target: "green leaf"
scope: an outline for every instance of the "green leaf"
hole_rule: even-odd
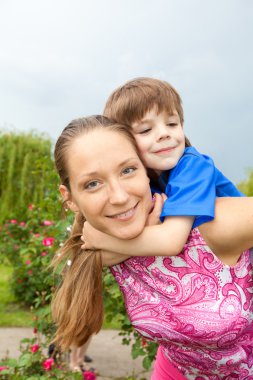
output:
[[[18,363],[18,367],[23,367],[29,365],[27,364],[31,364],[32,358],[30,353],[26,353],[22,355],[21,356]]]
[[[149,356],[148,356],[144,357],[144,358],[142,363],[144,368],[148,370],[148,368],[149,370],[152,364],[152,361]]]

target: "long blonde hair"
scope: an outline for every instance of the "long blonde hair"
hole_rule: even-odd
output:
[[[93,334],[99,332],[102,326],[103,320],[102,274],[102,266],[101,251],[82,250],[81,246],[83,243],[80,238],[82,234],[82,230],[85,219],[81,213],[77,211],[70,236],[63,245],[58,253],[53,260],[52,265],[56,271],[60,271],[62,277],[62,281],[53,298],[52,307],[53,318],[56,324],[57,329],[54,341],[61,347],[65,349],[74,344],[78,346],[83,345],[89,338]],[[68,155],[68,150],[74,139],[83,134],[99,128],[105,128],[123,135],[130,141],[137,153],[138,153],[135,141],[128,128],[123,125],[118,124],[103,116],[91,116],[89,117],[73,120],[62,132],[56,143],[54,155],[55,159],[55,165],[60,177],[61,182],[71,193],[71,186],[70,186],[67,160],[71,159]]]

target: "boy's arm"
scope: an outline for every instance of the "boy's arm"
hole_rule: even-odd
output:
[[[109,267],[120,263],[126,260],[132,256],[123,255],[115,252],[103,251],[101,252],[102,260],[102,265],[106,267]]]
[[[95,229],[87,222],[85,222],[83,230],[84,242],[84,248],[95,248],[114,252],[118,252],[121,254],[135,256],[170,256],[179,254],[187,240],[195,217],[183,216],[178,217],[167,217],[163,224],[149,226],[145,227],[142,233],[135,238],[130,240],[122,240],[103,233]]]

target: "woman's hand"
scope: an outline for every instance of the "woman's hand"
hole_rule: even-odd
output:
[[[165,194],[161,194],[155,193],[153,197],[153,207],[150,213],[146,222],[146,226],[151,226],[161,224],[160,217],[160,216],[164,202],[167,198]]]

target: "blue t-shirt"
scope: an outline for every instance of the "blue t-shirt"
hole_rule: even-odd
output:
[[[193,228],[214,219],[215,207],[215,197],[239,197],[244,196],[215,166],[213,160],[209,157],[200,153],[193,147],[187,147],[177,165],[169,171],[162,172],[158,180],[160,188],[168,197],[164,204],[161,215],[161,220],[168,216],[195,216]]]

